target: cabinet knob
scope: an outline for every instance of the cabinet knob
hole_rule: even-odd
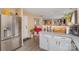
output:
[[[56,43],[57,45],[57,40]]]

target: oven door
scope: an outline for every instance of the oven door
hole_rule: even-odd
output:
[[[72,27],[72,34],[78,36],[79,36],[79,25],[76,25]]]

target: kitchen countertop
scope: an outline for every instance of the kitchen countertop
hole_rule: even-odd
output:
[[[41,34],[45,34],[44,33],[48,35],[55,35],[60,36],[67,37],[71,38],[74,42],[76,46],[78,49],[79,51],[79,37],[71,34],[67,34],[59,33],[47,32],[40,32]]]

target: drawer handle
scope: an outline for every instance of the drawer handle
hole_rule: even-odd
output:
[[[57,45],[57,40],[56,43]]]
[[[48,43],[48,40],[47,41]]]
[[[59,44],[61,43],[56,41],[56,44],[61,45]]]

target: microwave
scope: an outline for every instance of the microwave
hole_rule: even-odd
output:
[[[79,25],[73,25],[72,27],[71,25],[70,32],[70,33],[74,35],[79,36]]]

